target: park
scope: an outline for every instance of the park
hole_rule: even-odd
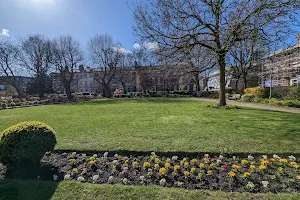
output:
[[[293,0],[141,0],[130,1],[112,0],[64,0],[1,0],[0,6],[0,200],[137,199],[285,199],[300,199],[300,2]]]
[[[135,194],[138,198],[147,199],[155,193],[155,198],[168,198],[172,199],[175,194],[179,198],[193,198],[199,195],[204,198],[231,198],[232,194],[218,191],[193,190],[183,191],[182,189],[158,188],[159,182],[146,184],[147,180],[160,180],[164,177],[169,177],[176,165],[171,163],[173,167],[169,168],[166,176],[162,175],[151,179],[147,176],[148,172],[139,171],[145,178],[145,183],[139,183],[134,177],[138,178],[138,175],[128,177],[128,183],[124,183],[124,178],[116,173],[112,173],[115,178],[114,183],[109,182],[110,173],[104,174],[102,179],[95,175],[102,165],[108,165],[107,171],[110,171],[115,159],[116,154],[123,157],[118,157],[120,164],[127,156],[132,163],[131,159],[138,159],[141,170],[149,158],[149,164],[154,174],[161,172],[155,170],[155,160],[151,161],[154,151],[161,160],[161,170],[168,159],[178,159],[190,158],[189,162],[198,162],[194,165],[197,172],[201,169],[199,163],[208,153],[212,163],[220,156],[224,157],[221,163],[211,170],[216,172],[225,170],[225,177],[231,179],[227,174],[231,170],[222,168],[233,162],[232,157],[237,157],[237,166],[244,166],[240,163],[243,158],[250,163],[252,155],[256,160],[255,165],[257,169],[250,174],[254,179],[246,178],[257,184],[254,173],[260,174],[258,167],[263,155],[268,156],[268,159],[273,159],[274,154],[289,159],[290,155],[298,157],[300,152],[300,142],[297,138],[298,131],[295,125],[300,119],[299,114],[260,110],[250,108],[228,109],[209,107],[215,103],[203,102],[196,98],[170,98],[158,97],[156,98],[137,98],[101,99],[84,102],[53,105],[45,105],[4,110],[0,111],[1,130],[22,121],[41,121],[49,125],[55,130],[57,142],[53,154],[43,158],[43,162],[54,166],[58,165],[63,166],[71,162],[78,162],[61,173],[54,172],[49,176],[41,177],[41,180],[27,180],[21,175],[7,174],[13,178],[4,179],[0,185],[4,198],[17,198],[13,190],[17,189],[24,196],[46,199],[52,196],[53,199],[93,197],[118,198],[130,197],[128,191]],[[256,198],[263,197],[275,199],[285,198],[290,199],[298,198],[298,193],[276,195],[263,192],[280,190],[277,184],[277,189],[270,187],[266,190],[255,189],[263,193],[255,194]],[[292,160],[287,163],[268,167],[276,172],[267,171],[267,174],[275,174],[283,179],[284,175],[278,175],[277,168],[281,166],[287,169],[285,173],[291,175],[288,170],[294,169],[294,186],[298,180],[296,178],[299,169],[288,167]],[[188,185],[194,175],[190,175],[183,179],[182,185],[171,184],[167,187],[191,188],[195,189],[199,186]],[[82,161],[84,155],[87,160],[95,159],[95,169]],[[250,198],[250,193],[233,194],[237,198]],[[222,182],[218,180],[216,188],[221,187],[223,191],[228,191]],[[83,188],[89,192],[85,194],[75,192]],[[242,176],[245,172],[237,170],[235,176]],[[205,167],[203,171],[205,177],[208,172],[210,168]],[[53,175],[62,182],[53,181]],[[15,177],[23,177],[24,180],[16,180]],[[74,169],[79,170],[78,174],[73,174]],[[86,173],[81,172],[84,168],[88,168]],[[124,169],[116,169],[120,174]],[[252,192],[244,188],[240,191]],[[194,170],[191,165],[187,171]],[[203,186],[198,189],[210,189]],[[108,153],[107,158],[101,155]],[[239,191],[232,188],[230,191]],[[83,181],[79,177],[85,177]],[[94,183],[106,183],[99,185]],[[65,154],[65,158],[60,156]],[[129,164],[129,174],[131,169]],[[128,186],[133,184],[138,186]]]

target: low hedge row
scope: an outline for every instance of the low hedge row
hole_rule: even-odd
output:
[[[300,100],[293,100],[285,99],[285,100],[273,98],[269,99],[265,98],[257,97],[249,95],[243,95],[241,99],[242,102],[248,102],[259,103],[272,105],[277,106],[284,106],[291,107],[300,108]]]

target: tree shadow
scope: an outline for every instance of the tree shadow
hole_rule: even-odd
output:
[[[0,182],[0,199],[3,200],[50,200],[53,195],[58,185],[58,182],[49,181],[27,180],[10,179],[6,179],[1,181]]]
[[[97,105],[114,104],[118,104],[123,102],[127,102],[146,103],[163,103],[167,104],[172,103],[181,103],[192,102],[193,100],[193,98],[185,97],[177,98],[159,97],[145,97],[137,98],[119,98],[105,99],[93,100],[86,102],[75,103],[69,104],[60,104],[63,105],[84,105],[82,104],[89,105]]]
[[[17,199],[34,200],[32,199],[43,200],[50,199],[54,193],[58,185],[58,182],[50,181],[53,180],[53,174],[57,174],[58,169],[48,164],[44,165],[30,165],[26,166],[24,165],[20,167],[8,167],[6,170],[6,167],[2,165],[0,167],[2,167],[1,172],[5,171],[4,172],[5,179],[0,181],[0,199],[10,200]]]

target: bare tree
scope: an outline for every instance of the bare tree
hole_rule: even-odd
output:
[[[22,65],[33,75],[34,75],[42,73],[48,73],[51,67],[50,59],[51,57],[51,41],[42,35],[36,34],[34,35],[30,35],[24,39],[21,40],[20,51],[19,59],[21,64]]]
[[[120,55],[120,62],[119,67],[117,67],[116,73],[116,77],[119,83],[122,85],[123,89],[123,93],[127,94],[127,85],[135,78],[133,74],[135,70],[134,67],[134,59],[132,53],[125,53]]]
[[[235,43],[248,38],[257,30],[265,36],[279,36],[279,30],[285,30],[291,22],[295,20],[297,10],[299,7],[299,1],[291,0],[267,0],[269,1],[255,0],[181,0],[174,1],[166,0],[150,0],[146,2],[142,1],[136,5],[134,13],[135,21],[135,31],[143,40],[157,42],[161,48],[166,48],[171,49],[175,52],[184,48],[193,48],[199,46],[205,47],[215,53],[220,73],[220,105],[226,105],[225,92],[225,79],[226,55]]]
[[[24,95],[23,89],[24,85],[22,80],[20,76],[21,75],[23,71],[21,66],[20,66],[18,62],[19,52],[17,46],[9,41],[4,41],[0,42],[0,78],[3,82],[7,83],[15,88],[17,92],[19,97],[23,97]]]
[[[153,71],[149,70],[147,67],[143,67],[139,69],[139,84],[142,90],[145,92],[148,90],[150,90],[152,86],[153,75]]]
[[[258,37],[260,36],[254,34],[250,38],[240,41],[237,42],[232,48],[229,52],[228,57],[228,63],[230,63],[231,70],[232,76],[236,81],[235,84],[235,89],[238,90],[238,83],[241,78],[243,78],[244,85],[244,89],[247,88],[248,84],[248,79],[250,75],[257,75],[259,68],[255,65],[255,61],[258,61],[263,55],[263,50],[265,46],[266,41],[262,41],[262,37]]]
[[[75,40],[72,36],[60,36],[59,38],[53,41],[52,48],[52,62],[55,66],[57,71],[59,71],[61,80],[65,89],[67,95],[69,99],[72,99],[72,96],[71,85],[74,79],[74,75],[79,67],[83,61],[83,54],[80,48],[80,46],[79,42]]]
[[[216,66],[217,62],[214,57],[212,52],[208,49],[201,46],[198,46],[191,49],[184,49],[183,55],[184,55],[187,61],[186,61],[189,65],[190,66],[186,69],[186,73],[192,75],[192,81],[196,86],[196,90],[200,92],[200,75],[206,72],[211,70]]]
[[[97,35],[91,39],[88,44],[88,48],[90,56],[92,63],[97,66],[100,70],[95,71],[94,76],[95,81],[99,83],[103,92],[104,97],[112,97],[111,87],[115,82],[116,78],[117,68],[119,64],[121,59],[121,55],[123,54],[117,46],[113,41],[112,37],[108,35]]]
[[[21,39],[20,44],[19,62],[21,66],[23,66],[28,72],[28,73],[37,78],[36,80],[40,81],[41,83],[45,81],[42,77],[46,77],[52,66],[50,61],[51,57],[51,43],[49,39],[42,35],[36,34],[34,35],[30,35],[24,39]],[[44,90],[39,90],[39,96],[42,97],[44,96]]]

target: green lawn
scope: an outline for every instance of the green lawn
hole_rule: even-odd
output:
[[[231,110],[207,108],[207,103],[191,98],[170,99],[162,98],[154,99],[137,99],[103,100],[73,104],[40,106],[18,109],[0,111],[0,131],[21,121],[37,120],[47,123],[56,130],[58,143],[55,149],[84,150],[127,150],[138,151],[177,152],[250,153],[300,153],[300,115],[296,114],[270,111],[249,109]]]
[[[189,199],[206,199],[210,200],[215,199],[219,200],[226,199],[230,199],[235,200],[239,199],[244,200],[262,199],[267,200],[267,199],[274,200],[290,200],[294,199],[296,200],[300,199],[300,193],[283,194],[285,193],[277,194],[268,193],[262,194],[238,193],[227,193],[219,191],[188,190],[175,188],[166,188],[155,186],[134,186],[112,185],[95,185],[93,184],[64,181],[59,184],[55,182],[37,181],[6,180],[5,180],[0,183],[0,200],[46,200],[50,199],[55,200],[65,200],[74,199],[78,200],[99,199],[115,199],[113,200],[122,199],[126,200],[131,199],[147,200],[154,199],[176,199],[180,200]]]

